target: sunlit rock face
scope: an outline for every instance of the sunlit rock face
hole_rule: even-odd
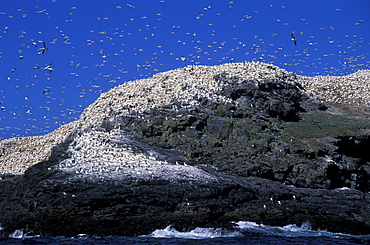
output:
[[[367,210],[370,168],[365,146],[369,140],[369,124],[366,110],[368,103],[357,90],[349,96],[343,92],[341,103],[327,99],[331,94],[324,89],[314,90],[312,84],[319,83],[325,88],[331,87],[330,83],[321,83],[321,77],[310,78],[296,75],[272,65],[255,62],[246,62],[211,66],[190,66],[158,74],[150,78],[125,83],[103,94],[81,114],[80,119],[44,136],[6,140],[1,142],[0,160],[3,177],[0,187],[4,197],[0,202],[4,214],[0,219],[5,232],[26,228],[40,234],[73,236],[75,232],[105,235],[135,235],[148,232],[172,224],[184,230],[200,226],[230,226],[230,221],[247,220],[277,225],[309,221],[317,228],[350,233],[370,233],[370,214]],[[338,87],[345,86],[347,79],[331,77]],[[354,81],[363,83],[369,74],[364,71]],[[359,101],[356,105],[347,101]],[[364,227],[359,230],[349,227]]]

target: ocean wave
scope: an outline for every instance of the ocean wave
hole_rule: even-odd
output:
[[[7,237],[17,239],[22,239],[33,238],[40,237],[40,235],[29,235],[33,233],[31,232],[24,232],[24,230],[22,229],[18,229],[16,230]]]
[[[292,224],[284,226],[271,226],[248,221],[241,221],[237,222],[233,222],[235,230],[229,230],[221,228],[197,228],[188,232],[181,232],[170,226],[163,229],[158,229],[148,235],[141,236],[141,237],[158,238],[172,238],[195,239],[205,239],[248,236],[252,234],[259,234],[264,236],[283,237],[291,238],[327,237],[335,239],[352,238],[370,241],[370,235],[357,236],[348,234],[330,232],[322,230],[313,230],[311,225],[309,222],[305,222],[300,225]]]
[[[240,230],[243,234],[248,233],[260,233],[266,235],[278,236],[291,237],[318,237],[323,236],[335,238],[352,237],[352,235],[340,233],[334,233],[323,230],[313,230],[311,225],[309,222],[305,222],[300,226],[293,224],[288,225],[280,227],[281,226],[273,226],[258,224],[254,222],[244,221],[240,221],[235,223],[236,224],[235,228]]]
[[[246,239],[256,241],[260,239],[264,241],[281,241],[284,243],[298,241],[314,240],[321,244],[322,240],[334,242],[342,241],[345,244],[352,244],[352,242],[363,244],[370,242],[370,235],[353,235],[340,233],[336,233],[320,230],[313,230],[310,222],[305,222],[301,225],[292,224],[284,226],[271,226],[248,221],[232,222],[234,226],[232,230],[223,228],[201,228],[199,227],[187,232],[181,232],[170,226],[163,229],[158,229],[150,234],[131,238],[127,237],[90,237],[85,234],[80,234],[75,237],[49,237],[31,236],[22,230],[16,230],[8,236],[8,239],[16,240],[20,241],[24,240],[31,241],[37,240],[36,244],[41,241],[48,241],[48,244],[60,244],[61,241],[75,244],[82,244],[83,241],[88,242],[92,242],[95,244],[100,244],[105,241],[126,241],[132,239],[139,244],[160,239],[164,239],[171,242],[174,239],[197,240],[208,239],[207,243],[211,244],[209,239],[222,240],[227,239],[225,244],[231,239],[238,244],[242,244]],[[0,243],[4,242],[5,237],[0,237]],[[279,244],[279,242],[273,242],[270,244]],[[164,240],[162,244],[167,244]],[[145,240],[147,239],[155,239],[153,240]]]
[[[238,231],[228,231],[224,229],[220,228],[197,228],[191,231],[187,232],[180,232],[175,229],[171,226],[168,226],[164,229],[158,229],[156,230],[152,233],[148,235],[142,236],[140,237],[162,238],[175,238],[196,239],[203,239],[216,238],[231,237],[235,237],[244,236]]]
[[[25,237],[25,235],[23,231],[24,230],[18,229],[20,230],[16,230],[8,236],[11,238],[13,238],[20,239]]]

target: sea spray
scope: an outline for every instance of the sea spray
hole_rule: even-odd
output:
[[[154,231],[154,232],[150,234],[145,236],[140,236],[142,237],[163,238],[174,238],[195,239],[207,239],[211,238],[232,237],[238,237],[243,235],[240,232],[236,231],[230,231],[220,228],[195,228],[195,229],[188,232],[180,232],[170,226],[168,226],[164,229],[158,229]]]
[[[22,230],[18,229],[20,230],[16,230],[8,236],[11,238],[14,238],[19,239],[24,238],[24,234],[25,235],[23,231],[24,230]]]

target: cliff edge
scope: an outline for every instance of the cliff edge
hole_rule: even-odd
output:
[[[4,140],[0,142],[0,168],[2,176],[0,183],[0,221],[4,235],[21,228],[42,235],[57,235],[72,236],[82,233],[97,235],[134,235],[147,234],[156,229],[172,225],[178,230],[187,230],[197,227],[233,227],[231,222],[245,220],[273,225],[300,224],[309,220],[313,228],[353,234],[370,234],[370,212],[367,208],[370,202],[370,156],[367,152],[370,141],[369,105],[370,71],[364,70],[342,77],[305,77],[291,73],[272,65],[256,62],[244,62],[212,66],[190,66],[157,74],[150,78],[128,82],[103,94],[82,113],[79,120],[63,126],[48,135]]]

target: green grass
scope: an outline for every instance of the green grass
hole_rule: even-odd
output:
[[[284,130],[292,136],[299,138],[319,138],[327,136],[327,135],[334,136],[342,134],[354,134],[359,133],[361,128],[370,128],[370,120],[365,120],[367,119],[346,115],[332,115],[325,112],[317,111],[302,113],[301,115],[302,119],[298,122],[288,122],[284,123]]]

